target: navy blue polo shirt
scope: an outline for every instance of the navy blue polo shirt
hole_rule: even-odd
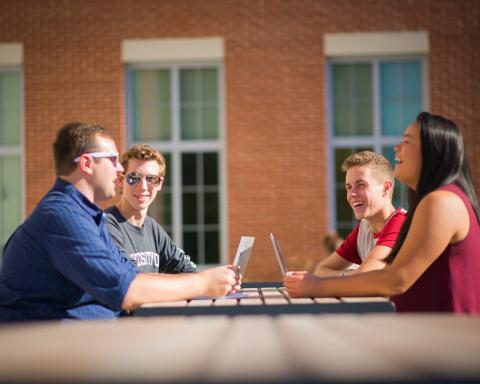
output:
[[[45,196],[27,220],[17,228],[4,247],[3,261],[0,272],[0,321],[15,321],[74,318],[79,319],[99,319],[114,318],[119,315],[124,297],[137,272],[134,267],[119,251],[112,241],[105,224],[105,215],[99,207],[91,202],[71,184],[58,177],[54,186]]]

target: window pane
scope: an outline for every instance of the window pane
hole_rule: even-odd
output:
[[[372,109],[372,104],[371,100],[358,100],[355,106],[354,122],[355,130],[353,135],[364,136],[371,135],[373,132]]]
[[[183,193],[182,197],[183,211],[183,224],[197,224],[197,193]]]
[[[0,145],[20,145],[20,135],[21,131],[20,126],[20,75],[17,73],[0,73]]]
[[[180,74],[181,132],[181,138],[187,140],[210,139],[214,139],[218,138],[219,115],[218,106],[218,72],[216,68],[198,68],[196,69],[181,69]]]
[[[422,93],[423,95],[421,76],[421,63],[416,61],[414,62],[407,62],[403,64],[403,71],[404,97],[403,106],[404,116],[400,133],[401,135],[409,124],[414,121],[417,115],[423,110],[422,105]]]
[[[415,100],[421,96],[421,83],[422,85],[421,76],[421,65],[420,61],[408,61],[402,63],[402,78],[404,87],[403,89],[405,98],[411,98]]]
[[[334,64],[332,68],[333,82],[333,104],[334,114],[333,118],[334,132],[335,136],[350,135],[352,125],[351,118],[350,93],[350,66],[345,64]]]
[[[148,210],[148,214],[154,218],[163,226],[170,236],[172,236],[172,180],[171,159],[171,154],[163,154],[165,159],[166,165],[166,175],[163,184],[162,189],[158,192],[155,200],[150,206]]]
[[[183,234],[183,249],[187,254],[191,256],[192,261],[196,263],[201,263],[204,261],[199,259],[198,244],[198,237],[196,232],[188,231],[184,231]]]
[[[182,106],[181,109],[182,134],[182,139],[186,140],[189,139],[199,139],[199,132],[197,132],[199,124],[200,114],[200,110],[193,105],[191,106]]]
[[[169,70],[136,70],[132,72],[133,90],[133,139],[136,141],[148,141],[171,140],[171,76]]]
[[[202,77],[202,85],[203,107],[202,120],[203,133],[202,138],[207,139],[214,139],[218,137],[218,120],[219,116],[218,105],[218,82],[217,69],[209,68],[211,69],[203,69],[201,73]]]
[[[201,77],[203,98],[204,102],[209,103],[216,105],[218,98],[218,88],[217,69],[211,68],[201,70]]]
[[[393,167],[395,164],[395,152],[393,147],[384,147],[386,146],[382,147],[382,154],[389,160]]]
[[[169,190],[162,188],[162,190],[158,193],[156,198],[150,206],[148,210],[148,214],[153,217],[161,224],[170,235],[172,235],[172,194]]]
[[[337,209],[337,221],[350,222],[354,220],[352,211],[347,201],[346,196],[346,190],[344,186],[342,187],[338,186],[336,189]]]
[[[212,106],[206,105],[203,110],[202,120],[203,134],[203,139],[216,139],[218,135],[218,107],[215,105]]]
[[[193,186],[197,184],[197,165],[196,167],[197,159],[197,155],[193,153],[183,153],[182,156],[182,184],[185,186]]]
[[[180,89],[181,111],[180,122],[181,120],[181,139],[196,139],[200,136],[199,132],[200,128],[199,126],[200,108],[198,104],[200,102],[199,87],[199,69],[185,69],[180,71]]]
[[[421,67],[420,61],[402,61],[400,62],[386,62],[380,64],[381,125],[382,134],[388,136],[397,135],[401,135],[404,130],[415,118],[422,108],[421,103],[422,96]]]
[[[342,170],[341,167],[345,159],[353,153],[351,148],[336,148],[335,151],[335,181],[338,183],[343,183],[344,186],[344,182],[345,178],[345,174]]]
[[[397,131],[400,131],[400,113],[398,104],[394,101],[386,99],[383,100],[382,107],[382,130],[385,135],[398,135]]]
[[[356,100],[366,100],[370,101],[372,95],[372,91],[371,64],[355,64],[351,66],[353,87],[352,92]]]
[[[219,262],[220,256],[220,240],[218,231],[205,231],[205,264],[214,264]]]
[[[205,224],[219,224],[219,197],[217,192],[212,193],[205,193],[204,198],[204,212],[205,216],[204,220]]]
[[[372,77],[371,64],[335,64],[332,66],[333,86],[333,127],[335,136],[344,136],[355,135],[359,136],[372,134],[373,130],[372,107]]]
[[[0,212],[3,212],[0,216],[0,248],[2,248],[5,243],[18,225],[20,224],[21,220],[21,160],[19,156],[0,156]]]
[[[352,92],[355,98],[354,109],[354,118],[353,122],[355,128],[352,134],[359,135],[370,135],[373,131],[372,108],[372,89],[371,64],[357,64],[353,66],[353,80],[354,88]]]
[[[220,199],[218,181],[218,153],[200,153],[186,153],[182,154],[182,186],[183,222],[184,232],[196,232],[196,236],[198,256],[200,262],[219,263],[219,231],[218,231],[220,219]]]
[[[184,69],[180,71],[180,91],[182,104],[185,103],[195,103],[197,100],[196,93],[197,93],[199,77],[199,70],[191,69]]]
[[[218,170],[218,153],[203,153],[203,171],[204,185],[209,192],[205,192],[205,206],[204,210],[205,214],[205,224],[219,224],[219,205]]]
[[[395,207],[400,207],[408,209],[407,187],[403,184],[396,180],[395,179],[395,184],[393,198],[392,200]],[[393,166],[395,165],[395,155],[393,147],[382,147],[382,152],[385,157],[390,161]]]
[[[333,72],[333,95],[336,100],[348,100],[350,92],[350,72],[351,64],[335,64],[332,66]]]
[[[351,108],[349,103],[340,101],[335,102],[334,117],[334,136],[347,136],[351,135],[352,119]]]
[[[204,169],[204,185],[218,185],[219,180],[218,175],[218,153],[206,153],[203,155]]]

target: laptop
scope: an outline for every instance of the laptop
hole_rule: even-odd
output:
[[[239,243],[236,253],[233,265],[240,266],[240,273],[244,276],[253,245],[255,238],[256,237],[242,236]]]
[[[242,236],[238,245],[235,258],[233,264],[240,266],[240,273],[244,276],[255,238],[256,237]],[[249,295],[241,292],[234,292],[236,293],[231,293],[223,297],[219,297],[215,299],[229,299],[233,298],[236,299],[240,299],[248,296]],[[209,300],[213,298],[207,296],[198,296],[191,299],[194,300]]]
[[[280,246],[278,239],[272,234],[274,233],[270,233],[270,238],[275,254],[281,270],[283,276],[286,276],[285,275],[287,271],[285,260],[282,252]]]

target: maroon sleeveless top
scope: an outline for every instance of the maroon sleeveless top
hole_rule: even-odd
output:
[[[469,231],[465,239],[457,243],[448,245],[445,250],[405,293],[391,298],[395,304],[398,312],[447,312],[480,314],[480,227],[470,200],[460,187],[450,184],[436,189],[451,191],[461,198],[467,208],[470,221]]]

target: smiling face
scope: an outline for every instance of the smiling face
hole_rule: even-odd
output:
[[[357,220],[365,219],[370,220],[382,215],[382,210],[391,202],[390,191],[392,186],[391,181],[386,179],[382,181],[380,175],[374,170],[367,166],[355,166],[348,169],[346,173],[346,180],[347,200],[352,209]]]
[[[395,160],[396,162],[394,170],[394,176],[399,180],[410,188],[415,190],[419,180],[421,171],[422,163],[420,133],[417,123],[415,121],[405,130],[402,141],[399,145],[395,146]]]
[[[122,184],[122,199],[121,203],[122,207],[128,208],[131,213],[140,212],[145,215],[149,206],[155,199],[157,192],[161,190],[163,179],[156,185],[148,184],[146,176],[159,176],[160,172],[160,165],[154,160],[146,160],[130,159],[128,162],[127,168],[124,173],[126,175],[133,173],[138,174],[135,176],[140,176],[139,181],[133,185],[128,184],[126,178],[123,174],[120,179]]]

